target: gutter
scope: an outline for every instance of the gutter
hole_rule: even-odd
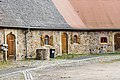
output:
[[[73,28],[69,27],[63,28],[65,27],[61,28],[63,27],[54,28],[56,27],[50,27],[52,28],[45,26],[44,27],[38,26],[0,26],[0,28],[4,28],[13,29],[22,29],[29,30],[27,29],[31,30],[29,29],[38,30],[51,30],[64,31],[105,31],[103,30],[108,31],[120,31],[120,28]]]
[[[120,28],[90,28],[90,30],[120,30]]]

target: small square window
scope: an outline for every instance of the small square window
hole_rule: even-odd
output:
[[[107,37],[101,37],[101,43],[107,43]]]

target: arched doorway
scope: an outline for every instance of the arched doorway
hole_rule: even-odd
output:
[[[15,45],[15,35],[14,35],[11,33],[7,35],[7,39],[8,49],[8,56],[7,54],[8,58],[9,59],[15,59],[16,46]]]
[[[120,52],[120,33],[116,33],[118,34],[115,34],[114,39],[115,48],[115,52]]]
[[[65,33],[63,33],[62,36],[62,52],[63,54],[68,53],[68,35]]]

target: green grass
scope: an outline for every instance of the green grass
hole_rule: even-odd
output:
[[[102,55],[104,55],[102,56],[107,55],[120,55],[120,53],[118,52],[114,52],[116,53],[105,53],[93,54],[91,55],[99,55],[97,56]]]
[[[105,53],[107,54],[111,55],[109,54],[116,55],[120,55],[120,52],[117,52],[113,53]]]
[[[3,69],[7,67],[11,64],[11,61],[0,61],[0,69]]]
[[[91,54],[66,54],[64,55],[55,57],[55,59],[69,59],[76,58],[84,56],[87,56]]]
[[[120,55],[120,53],[116,52],[114,53],[105,53],[93,54],[67,54],[60,56],[55,57],[55,59],[69,59],[78,58],[84,56],[101,56],[114,55]]]

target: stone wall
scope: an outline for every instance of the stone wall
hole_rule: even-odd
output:
[[[27,57],[30,58],[36,58],[36,49],[47,48],[51,49],[49,48],[55,49],[55,56],[62,55],[62,44],[61,39],[62,33],[67,33],[68,37],[68,53],[71,54],[83,54],[96,53],[100,53],[113,52],[114,50],[114,33],[116,33],[117,32],[107,31],[51,31],[45,30],[47,31],[43,30],[29,30],[13,29],[1,29],[0,32],[0,44],[6,43],[6,37],[11,31],[16,37],[15,41],[16,45],[16,56],[17,60],[24,59],[26,55],[27,52]],[[41,41],[40,37],[42,34],[43,36],[48,35],[50,37],[52,34],[53,38],[53,45],[41,45]],[[80,37],[80,43],[71,43],[71,37],[73,36],[76,35]],[[107,43],[101,43],[101,37],[107,37]],[[25,32],[27,32],[26,37],[25,39]],[[1,55],[0,55],[0,56],[3,56]],[[3,53],[0,53],[1,54]]]
[[[15,44],[16,50],[15,48],[16,58],[17,60],[24,59],[26,54],[26,50],[25,45],[26,47],[25,40],[25,36],[24,31],[26,30],[16,29],[0,29],[0,45],[6,43],[7,43],[6,38],[8,34],[12,32],[13,35],[15,35]],[[1,50],[0,52],[0,60],[1,60],[3,56],[3,52]]]
[[[28,32],[27,35],[27,49],[28,57],[30,57],[35,58],[36,54],[36,49],[47,48],[51,49],[50,48],[57,50],[56,51],[56,55],[60,54],[60,39],[59,35],[60,37],[60,32],[58,31],[46,31],[36,30],[32,30]],[[45,45],[43,46],[41,45],[41,41],[40,36],[43,35],[43,36],[48,35],[50,37],[52,34],[53,36],[53,46],[49,45]]]
[[[4,29],[0,29],[0,45],[4,43]],[[4,59],[3,58],[3,53],[4,52],[0,51],[0,60]]]
[[[96,32],[98,31],[94,32],[85,32],[81,31],[83,32],[76,32],[77,35],[80,35],[80,42],[82,43],[78,44],[77,43],[69,44],[70,48],[70,53],[83,53],[81,54],[86,53],[100,53],[113,52],[113,32],[109,31],[111,32],[105,31],[100,31]],[[101,37],[107,37],[108,42],[106,43],[101,43]]]
[[[68,35],[68,50],[69,54],[75,53],[76,54],[83,54],[96,53],[100,53],[113,52],[113,32],[109,31],[99,31],[93,32],[81,31],[77,32],[71,31],[48,31],[32,30],[34,31],[30,31],[28,34],[28,41],[27,39],[28,45],[28,54],[30,55],[32,54],[33,56],[31,57],[35,57],[36,51],[36,49],[43,48],[43,47],[48,48],[54,48],[56,52],[56,56],[58,55],[62,55],[62,49],[61,36],[63,32],[67,33]],[[40,37],[41,35],[45,36],[46,35],[50,36],[53,35],[53,46],[49,45],[47,45],[41,46],[40,44],[41,42]],[[80,36],[80,44],[76,43],[71,44],[71,34],[74,35]],[[103,45],[100,41],[101,37],[107,37],[108,41],[108,43],[103,43]]]
[[[11,34],[15,35],[15,44],[16,50],[15,48],[16,58],[17,60],[24,59],[25,58],[26,50],[25,45],[26,47],[25,40],[25,30],[17,29],[5,29],[5,43],[7,43],[7,39],[6,38],[9,33],[13,33]]]
[[[17,49],[16,49],[17,51],[16,54],[17,52],[16,56],[17,58],[15,59],[24,59],[26,54],[26,49],[25,36],[25,31],[23,30],[17,30],[17,43],[16,41],[17,45],[16,43]]]

